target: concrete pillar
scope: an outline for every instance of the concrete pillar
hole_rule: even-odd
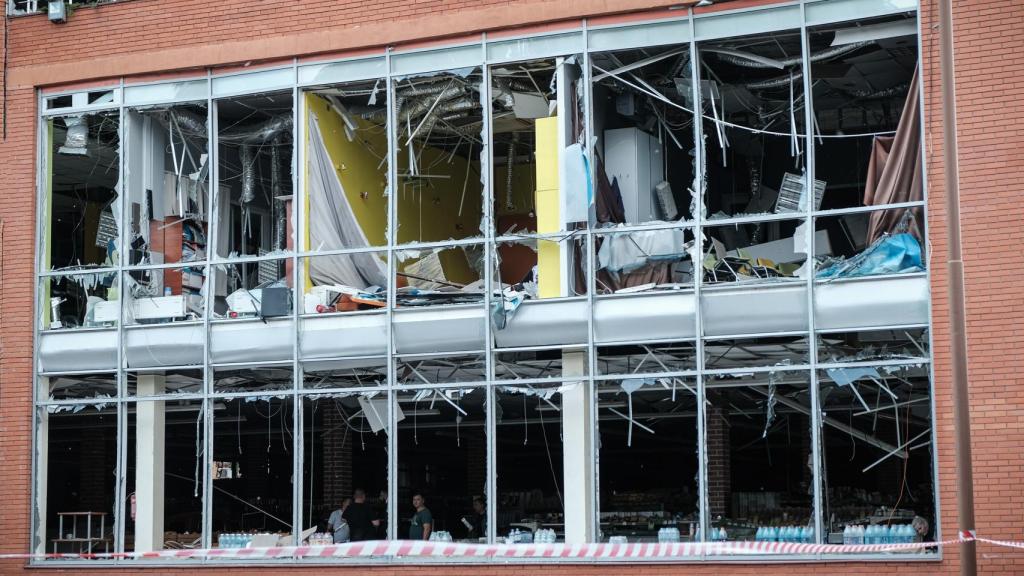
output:
[[[162,550],[164,545],[165,411],[164,401],[139,401],[136,408],[135,527],[135,552]],[[138,392],[139,396],[163,394],[165,388],[165,376],[145,374],[138,376]]]
[[[592,436],[594,422],[589,388],[584,381],[562,393],[563,451],[563,488],[565,531],[565,543],[592,543],[596,536],[593,532],[595,509],[595,477]],[[563,377],[582,376],[585,372],[586,355],[581,352],[565,352],[563,356]]]

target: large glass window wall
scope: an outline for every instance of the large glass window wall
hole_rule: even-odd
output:
[[[824,2],[813,2],[804,21],[790,7],[694,16],[652,24],[600,28],[276,69],[173,84],[126,86],[99,100],[44,96],[38,251],[34,551],[137,551],[226,545],[229,535],[248,534],[267,546],[337,539],[450,538],[461,541],[651,542],[676,535],[682,541],[747,540],[780,530],[810,542],[841,543],[847,527],[913,523],[921,540],[937,539],[935,465],[932,437],[929,311],[915,13],[889,8],[866,20],[830,22]],[[750,35],[726,35],[733,18],[747,21]]]

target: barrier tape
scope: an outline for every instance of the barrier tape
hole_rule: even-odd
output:
[[[976,537],[974,531],[960,531],[957,539],[934,542],[875,544],[822,544],[752,541],[683,543],[571,544],[477,544],[427,541],[370,541],[318,546],[285,546],[258,548],[176,549],[145,552],[93,553],[0,554],[0,559],[191,559],[214,558],[251,559],[300,558],[380,558],[397,557],[448,558],[562,558],[586,560],[669,559],[732,555],[779,555],[856,554],[884,552],[919,552],[927,548],[973,541],[1000,546],[1024,549],[1024,542],[1007,541]]]

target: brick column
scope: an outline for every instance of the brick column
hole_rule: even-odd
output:
[[[113,479],[116,450],[111,450],[113,442],[109,447],[105,435],[106,430],[99,427],[84,427],[78,434],[81,440],[78,447],[79,463],[78,510],[73,511],[114,512],[108,507],[113,498]]]
[[[718,402],[708,407],[705,431],[706,435],[708,464],[707,473],[709,513],[713,517],[729,514],[730,507],[731,483],[730,468],[731,464],[730,443],[730,431],[727,422],[728,412]]]
[[[338,506],[344,498],[351,497],[354,488],[352,480],[352,463],[353,435],[350,430],[347,435],[342,416],[334,410],[322,410],[321,430],[330,431],[326,436],[319,439],[321,446],[322,477],[314,480],[322,485],[322,499],[317,506],[322,509],[332,509]]]
[[[483,435],[463,435],[461,441],[468,458],[466,476],[468,496],[484,495],[485,491],[487,468],[486,439]]]

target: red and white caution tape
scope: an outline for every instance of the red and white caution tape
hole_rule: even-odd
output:
[[[816,555],[922,551],[928,548],[970,541],[976,541],[1004,547],[1024,548],[1024,542],[1007,541],[976,537],[974,531],[960,531],[958,539],[937,542],[851,545],[738,541],[734,542],[591,544],[479,544],[421,541],[371,541],[319,546],[288,546],[257,548],[178,549],[147,552],[65,554],[0,554],[0,559],[108,559],[119,558],[146,559],[196,559],[211,558],[248,559],[303,558],[359,558],[366,559],[407,558],[489,558],[606,560],[653,559],[663,560],[744,555]]]

